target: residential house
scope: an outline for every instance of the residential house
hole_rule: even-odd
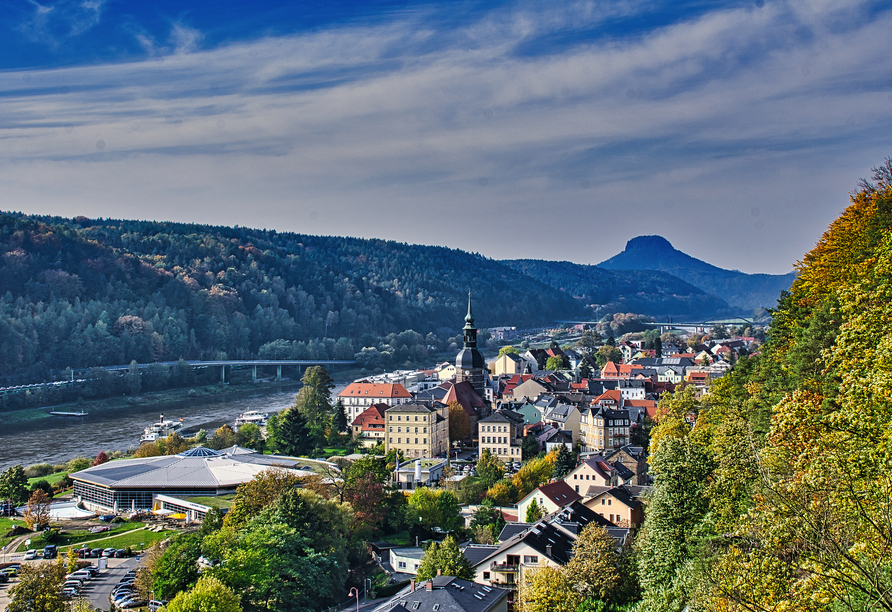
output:
[[[449,448],[448,408],[444,406],[438,410],[421,404],[402,404],[389,408],[385,413],[387,429],[386,448],[387,452],[393,449],[402,451],[404,457],[409,458],[435,457],[441,453],[446,454]]]
[[[560,430],[570,432],[573,444],[580,440],[580,427],[581,411],[575,404],[559,403],[546,413],[544,417],[545,422],[551,424]]]
[[[595,455],[584,460],[575,468],[564,477],[564,482],[576,492],[583,495],[593,485],[610,487],[620,485],[619,474],[615,467],[608,462],[605,458],[599,455]]]
[[[338,394],[338,398],[343,404],[348,421],[351,421],[372,405],[381,403],[393,406],[413,401],[412,396],[402,384],[371,383],[364,381],[351,383],[342,392]]]
[[[542,395],[550,391],[549,387],[542,383],[541,381],[534,378],[529,378],[513,387],[510,393],[506,392],[505,399],[516,402],[523,401],[536,401]]]
[[[371,447],[383,442],[385,437],[385,412],[390,406],[384,403],[379,403],[371,406],[357,416],[351,423],[351,427],[355,438],[359,439],[363,447]]]
[[[409,585],[384,603],[374,608],[374,612],[508,612],[508,608],[510,591],[489,585],[482,586],[474,582],[450,576],[436,576],[418,584],[413,579]]]
[[[517,434],[516,422],[499,412],[495,412],[489,416],[479,421],[478,452],[481,457],[485,449],[503,462],[521,462],[521,449],[522,439]]]
[[[490,364],[491,369],[494,376],[510,375],[521,374],[525,373],[528,366],[526,361],[521,358],[518,354],[510,353],[505,353],[499,357]]]
[[[648,474],[649,468],[646,459],[646,453],[641,446],[626,445],[616,449],[608,450],[603,454],[604,459],[611,463],[619,462],[631,471],[635,475],[630,484],[641,486],[649,484],[650,478]]]
[[[582,495],[578,493],[564,481],[559,480],[539,487],[531,492],[518,502],[518,520],[521,522],[525,521],[528,508],[534,499],[544,515],[555,512],[575,501],[582,499]]]
[[[636,499],[625,486],[609,487],[592,486],[587,493],[588,497],[583,503],[592,510],[618,526],[635,528],[641,525],[644,519],[644,513],[642,503]]]

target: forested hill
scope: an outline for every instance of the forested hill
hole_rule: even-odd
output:
[[[582,303],[491,259],[458,250],[374,240],[311,236],[271,231],[155,222],[49,218],[0,212],[0,376],[41,376],[50,369],[193,358],[352,358],[359,352],[377,368],[401,364],[410,359],[424,362],[426,351],[446,349],[463,324],[469,287],[473,290],[477,326],[531,325],[586,315]]]
[[[567,292],[594,307],[593,316],[613,312],[632,312],[656,316],[668,316],[688,318],[706,318],[728,313],[732,310],[727,302],[667,273],[647,270],[630,270],[614,271],[590,265],[584,265],[563,261],[558,262],[526,259],[518,260],[506,260],[502,263],[556,288]]]
[[[795,272],[784,275],[752,274],[719,268],[677,250],[662,236],[639,236],[628,241],[624,251],[597,266],[613,270],[655,270],[669,273],[713,295],[719,296],[733,306],[749,310],[762,307],[769,308],[775,307],[781,291],[788,289],[795,278]]]

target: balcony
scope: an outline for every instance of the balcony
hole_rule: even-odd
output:
[[[516,564],[501,563],[491,562],[490,567],[490,571],[503,572],[517,572],[520,565]]]

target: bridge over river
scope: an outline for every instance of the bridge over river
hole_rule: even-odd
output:
[[[216,361],[184,360],[192,369],[219,367],[221,372],[221,382],[226,383],[226,368],[252,368],[252,380],[256,383],[258,367],[276,367],[276,380],[282,380],[282,370],[283,366],[297,367],[299,374],[302,367],[321,366],[355,365],[356,360],[220,360]],[[89,369],[71,370],[71,378],[67,380],[6,387],[0,387],[0,394],[23,392],[32,389],[78,384],[87,381],[83,376]],[[178,361],[142,363],[136,365],[140,370],[159,365],[172,367],[179,363]],[[132,365],[121,365],[97,366],[106,370],[116,372],[129,371]]]

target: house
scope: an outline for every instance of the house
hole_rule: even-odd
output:
[[[613,401],[604,400],[593,405],[590,410],[582,412],[580,420],[581,435],[580,442],[585,451],[598,451],[609,448],[619,448],[629,443],[630,431],[629,409],[612,409]]]
[[[521,447],[522,439],[518,436],[515,422],[499,412],[495,412],[479,422],[478,453],[482,457],[484,450],[488,450],[493,456],[504,462],[521,462]]]
[[[514,401],[536,401],[542,395],[550,391],[549,387],[544,384],[540,381],[531,377],[513,387],[509,394],[506,390],[505,398]]]
[[[544,514],[551,514],[574,502],[582,499],[582,495],[578,493],[564,481],[557,481],[539,487],[530,493],[518,502],[518,515],[519,521],[524,521],[530,504],[535,500]]]
[[[543,420],[561,430],[570,432],[574,443],[578,441],[580,437],[580,428],[581,412],[575,404],[559,403],[546,413]]]
[[[449,463],[444,459],[433,459],[423,458],[397,465],[392,476],[395,489],[412,491],[421,486],[432,486],[440,482],[443,477],[443,471]]]
[[[643,448],[639,446],[626,445],[617,449],[606,450],[603,455],[604,459],[612,464],[621,463],[635,475],[630,484],[642,486],[649,484],[650,480],[648,473],[649,468],[646,459],[646,454]]]
[[[522,374],[525,372],[528,366],[527,362],[518,355],[513,353],[505,353],[492,362],[490,366],[494,376]]]
[[[387,434],[385,447],[387,452],[393,449],[401,451],[406,458],[434,457],[449,452],[448,408],[444,406],[438,410],[419,404],[400,404],[385,411]]]
[[[499,546],[474,564],[476,583],[515,589],[526,572],[545,566],[562,566],[570,560],[574,543],[584,527],[593,523],[616,531],[614,537],[624,541],[627,537],[628,530],[619,529],[595,512],[577,501],[535,523],[526,525],[526,529],[512,528],[513,534]]]
[[[644,519],[644,513],[642,504],[632,494],[629,490],[622,486],[608,488],[593,486],[587,492],[588,497],[583,503],[587,507],[618,526],[635,528],[641,525]]]
[[[392,569],[396,572],[405,574],[416,575],[422,557],[424,553],[424,549],[420,547],[398,547],[389,549],[389,562]]]
[[[436,369],[436,375],[440,381],[445,381],[454,379],[456,376],[456,367],[454,363],[445,362],[447,363],[440,364]]]
[[[573,442],[571,433],[567,431],[555,431],[544,440],[545,451],[550,452],[557,449],[561,446],[564,446],[572,452],[574,443]]]
[[[600,455],[594,455],[582,461],[564,477],[564,482],[576,492],[584,495],[590,486],[595,485],[605,487],[614,487],[624,483],[623,477],[630,481],[634,476],[634,472],[623,466],[622,473],[612,464]],[[616,460],[616,464],[622,466],[620,462]]]
[[[338,396],[344,407],[348,421],[351,421],[370,406],[381,403],[393,406],[413,401],[412,396],[402,384],[389,384],[361,381],[352,383],[345,388]]]
[[[459,578],[448,576],[437,576],[418,584],[413,579],[409,585],[384,603],[374,608],[373,612],[507,612],[510,591],[489,585],[483,585]]]
[[[385,412],[390,406],[384,403],[379,403],[371,406],[356,417],[351,423],[351,427],[355,438],[359,439],[363,447],[371,447],[383,442],[385,437]]]
[[[470,381],[465,380],[458,382],[446,382],[440,386],[446,389],[446,393],[439,401],[442,405],[447,405],[451,403],[456,403],[460,405],[468,416],[470,427],[470,438],[475,438],[477,434],[477,424],[480,417],[488,414],[489,410],[489,406],[472,385]]]

